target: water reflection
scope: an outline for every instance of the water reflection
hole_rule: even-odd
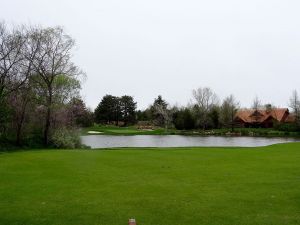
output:
[[[225,137],[207,136],[203,137],[175,135],[165,135],[161,136],[157,135],[146,135],[124,136],[98,135],[90,135],[86,136],[82,136],[81,139],[83,144],[90,146],[93,148],[101,148],[124,147],[182,147],[205,146],[224,146],[247,147],[251,147],[273,145],[271,144],[299,141],[299,139],[291,138],[275,138],[253,137]]]

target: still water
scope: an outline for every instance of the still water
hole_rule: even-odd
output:
[[[227,146],[244,147],[248,147],[265,146],[280,143],[300,141],[299,139],[291,138],[284,138],[278,137],[274,138],[256,137],[227,137],[207,136],[203,137],[195,136],[169,135],[146,135],[124,136],[98,135],[88,135],[86,136],[82,136],[81,139],[82,143],[93,148],[102,148],[125,147],[180,147],[209,146]]]

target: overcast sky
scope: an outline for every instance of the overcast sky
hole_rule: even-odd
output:
[[[243,106],[249,106],[256,95],[264,102],[270,102],[277,106],[287,106],[289,98],[293,89],[300,89],[300,0],[294,0],[186,0],[84,0],[51,0],[47,1],[37,0],[1,0],[0,20],[4,20],[10,24],[39,24],[45,26],[62,26],[76,41],[77,46],[74,55],[74,60],[87,74],[87,79],[83,86],[82,94],[89,107],[94,108],[105,94],[122,95],[133,95],[137,102],[139,108],[146,108],[159,93],[171,104],[185,105],[192,97],[191,90],[200,87],[209,86],[222,98],[233,93]]]

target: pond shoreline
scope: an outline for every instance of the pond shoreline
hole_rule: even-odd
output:
[[[267,146],[280,143],[299,142],[300,138],[284,137],[246,137],[238,136],[240,137],[205,136],[172,135],[109,135],[84,135],[80,137],[83,145],[89,146],[94,149],[101,148],[112,148],[127,147],[140,148],[147,147],[151,148],[164,147],[229,147],[254,147]]]
[[[270,137],[270,138],[274,137],[291,138],[300,138],[300,134],[299,133],[295,134],[262,134],[258,133],[248,134],[230,133],[226,134],[220,133],[208,133],[196,132],[198,133],[192,132],[168,132],[168,131],[164,133],[128,133],[130,134],[122,133],[111,133],[107,132],[89,133],[82,133],[82,135],[87,136],[91,135],[92,136],[96,135],[97,136],[107,135],[116,136],[135,136],[146,135],[144,136],[153,135],[157,136],[176,135],[197,137],[262,137],[266,138]]]
[[[233,132],[231,129],[223,129],[201,130],[198,129],[194,130],[184,130],[170,129],[166,130],[162,128],[156,128],[149,130],[138,129],[138,128],[134,126],[128,127],[106,126],[97,125],[92,127],[84,128],[81,131],[81,135],[108,135],[123,136],[146,135],[158,135],[162,136],[167,135],[173,135],[196,136],[205,137],[209,136],[230,137],[283,137],[300,138],[300,132],[292,131],[283,131],[270,128],[235,128]]]

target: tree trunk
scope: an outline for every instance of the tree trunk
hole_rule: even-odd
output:
[[[20,123],[17,128],[16,139],[16,145],[19,146],[21,145],[21,132],[22,126]]]
[[[16,139],[16,143],[19,147],[21,144],[21,140],[23,124],[25,119],[25,115],[28,102],[28,99],[23,100],[25,101],[22,108],[21,117],[19,122],[18,120],[17,128]]]
[[[47,109],[46,120],[44,132],[44,145],[47,146],[49,142],[49,134],[50,126],[50,122],[51,110],[49,105]]]
[[[231,131],[233,134],[234,130],[234,120],[232,116],[231,121]]]
[[[23,114],[21,120],[17,125],[16,140],[16,145],[20,146],[21,144],[21,135],[23,124],[24,117]]]
[[[47,111],[45,123],[44,136],[44,144],[46,147],[49,143],[49,135],[51,120],[51,115],[52,99],[52,90],[53,89],[49,88],[49,96],[47,104]]]

